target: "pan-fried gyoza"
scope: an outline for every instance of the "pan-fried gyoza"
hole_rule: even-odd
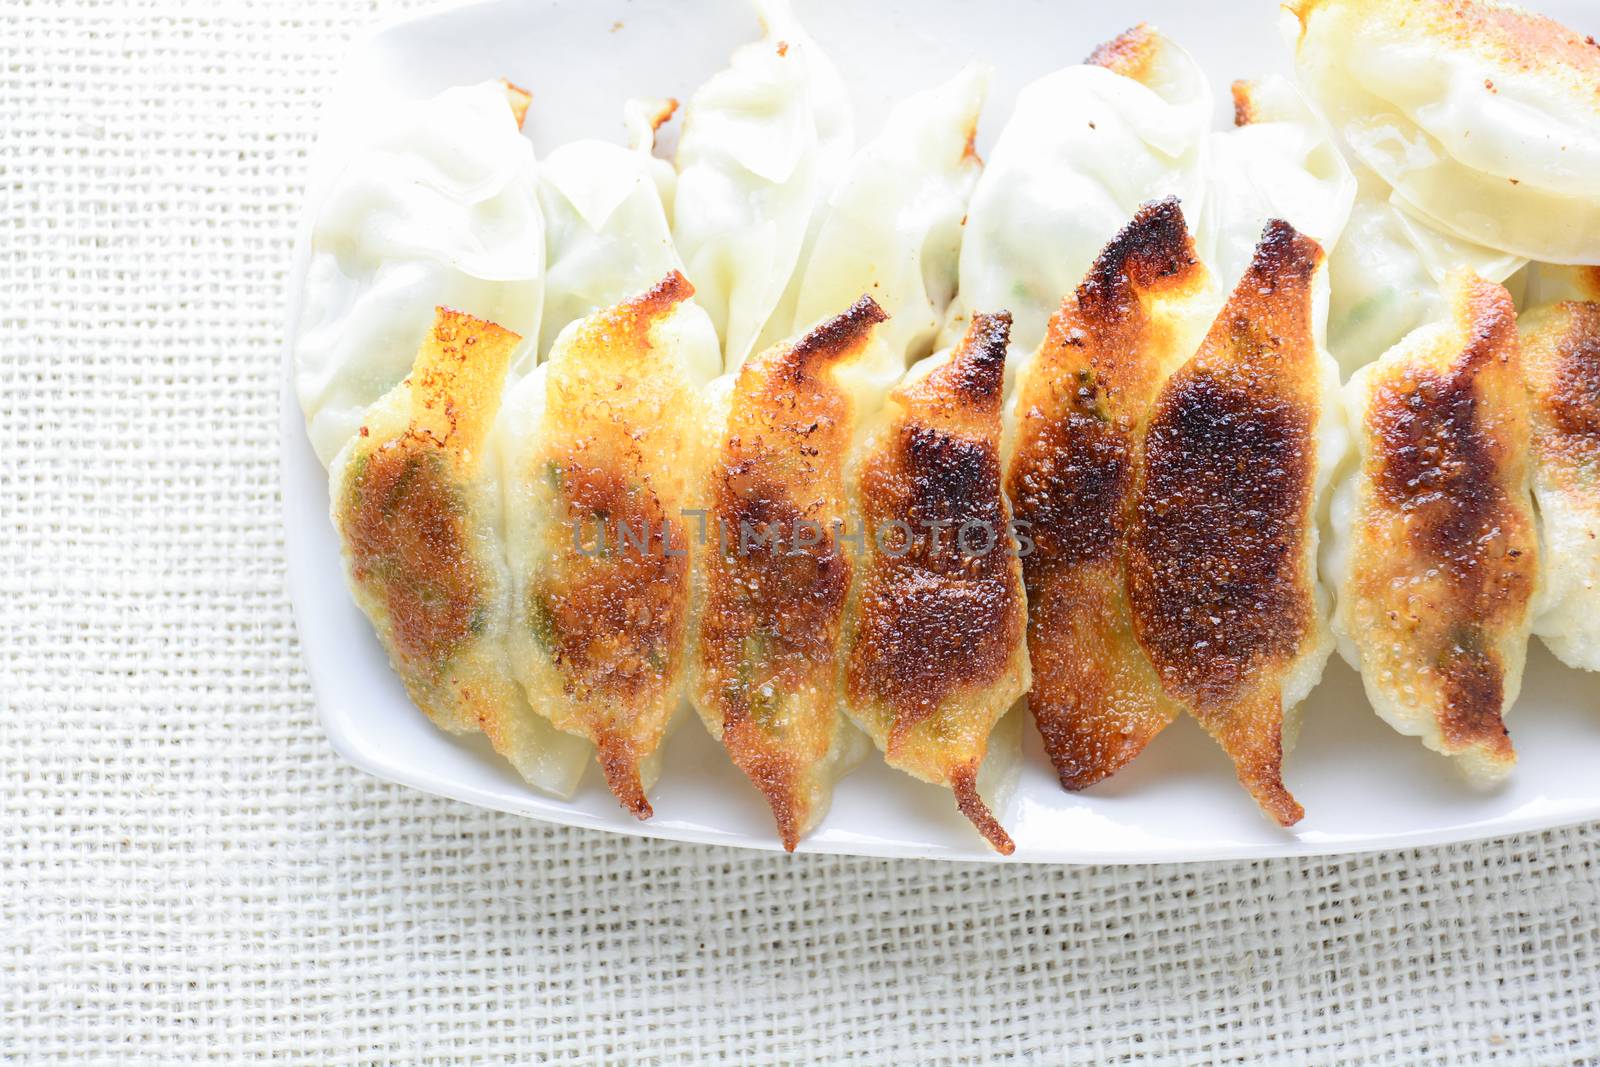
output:
[[[1419,329],[1350,381],[1346,401],[1362,464],[1340,493],[1333,526],[1344,539],[1337,620],[1343,653],[1361,672],[1368,696],[1380,715],[1402,733],[1419,736],[1429,748],[1451,756],[1475,780],[1492,781],[1508,773],[1516,757],[1502,718],[1520,687],[1538,571],[1538,552],[1529,486],[1528,402],[1524,394],[1514,307],[1503,287],[1464,272],[1453,280],[1451,321]]]
[[[1249,268],[1195,355],[1169,379],[1157,397],[1146,435],[1126,568],[1134,628],[1169,697],[1190,710],[1233,760],[1240,780],[1269,816],[1287,827],[1304,813],[1281,779],[1286,719],[1318,681],[1332,645],[1326,622],[1326,597],[1316,582],[1316,500],[1342,450],[1327,424],[1338,422],[1336,369],[1315,343],[1315,282],[1324,262],[1321,247],[1280,220],[1269,224]]]
[[[507,539],[515,592],[511,645],[512,665],[534,706],[559,728],[593,742],[608,785],[624,807],[642,819],[652,814],[645,792],[654,769],[649,765],[682,698],[690,600],[689,534],[683,512],[690,507],[702,422],[695,366],[692,286],[676,271],[647,292],[577,322],[557,339],[549,361],[516,392],[502,422],[507,484]]]
[[[364,140],[330,176],[310,224],[305,296],[293,337],[295,385],[329,489],[351,588],[413,701],[446,731],[481,732],[537,788],[570,797],[592,755],[624,808],[644,819],[670,725],[688,703],[770,807],[780,842],[791,851],[828,811],[837,778],[877,747],[892,767],[942,787],[995,850],[1012,850],[1000,784],[1018,768],[1022,695],[1062,787],[1083,790],[1118,772],[1186,710],[1212,735],[1263,812],[1286,827],[1304,814],[1283,777],[1298,712],[1337,640],[1380,716],[1486,781],[1506,775],[1516,759],[1503,722],[1518,692],[1530,632],[1571,667],[1600,671],[1600,54],[1582,35],[1495,0],[1284,0],[1297,78],[1234,83],[1235,129],[1214,130],[1208,77],[1178,44],[1141,23],[1071,65],[1024,82],[984,166],[976,144],[989,73],[981,61],[895,104],[859,152],[846,82],[785,0],[751,0],[765,30],[688,97],[674,161],[655,151],[674,100],[628,103],[626,145],[580,138],[537,158],[521,129],[533,96],[507,81],[456,87],[424,101],[373,93]]]
[[[975,314],[965,337],[953,351],[930,358],[891,393],[882,421],[863,447],[855,472],[856,506],[864,548],[849,620],[843,689],[846,707],[897,769],[953,790],[958,807],[997,851],[1011,853],[1013,844],[978,790],[978,775],[994,725],[1029,687],[1024,591],[1009,507],[1002,494],[1000,461],[1001,397],[1010,316]]]
[[[785,847],[789,850],[826,810],[834,778],[863,754],[858,734],[841,716],[835,680],[841,630],[854,567],[850,552],[838,541],[848,520],[844,473],[857,420],[856,400],[840,382],[840,368],[863,354],[886,315],[870,298],[866,298],[790,344],[779,344],[751,358],[738,370],[714,446],[705,483],[706,532],[696,558],[702,589],[698,638],[691,668],[691,698],[707,726],[768,801]]]
[[[1171,199],[1147,205],[1102,253],[1083,283],[1052,318],[1040,349],[1019,371],[1009,413],[1011,444],[1006,488],[1016,514],[1035,547],[1023,561],[1028,600],[1028,639],[1033,678],[1029,706],[1063,787],[1079,790],[1113,773],[1136,755],[1178,713],[1133,633],[1123,574],[1146,418],[1164,379],[1192,354],[1209,325],[1213,304],[1206,269],[1199,262],[1179,204]]]
[[[329,470],[333,521],[341,535],[351,593],[371,621],[410,697],[440,727],[455,733],[481,730],[529,782],[564,797],[574,789],[586,760],[585,745],[555,731],[529,708],[512,675],[507,656],[511,586],[498,539],[498,484],[484,453],[509,361],[520,340],[516,333],[441,307],[407,377],[367,409],[358,431],[336,455]]]

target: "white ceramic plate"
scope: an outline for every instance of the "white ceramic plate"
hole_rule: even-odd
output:
[[[1285,770],[1288,783],[1309,814],[1292,832],[1271,826],[1236,782],[1228,760],[1192,721],[1179,721],[1115,778],[1080,795],[1060,790],[1028,724],[1022,778],[1002,819],[1017,843],[1017,861],[1144,862],[1334,853],[1481,838],[1600,818],[1600,680],[1564,669],[1538,646],[1531,655],[1524,693],[1509,722],[1522,760],[1509,784],[1486,794],[1467,787],[1444,760],[1388,729],[1370,711],[1356,676],[1336,659],[1305,710],[1305,728]],[[640,823],[620,809],[593,770],[570,802],[529,790],[481,739],[457,739],[435,730],[411,704],[344,585],[323,472],[307,441],[292,389],[285,385],[281,419],[290,590],[323,722],[336,749],[373,775],[464,801],[555,822],[627,833],[768,849],[778,847],[765,803],[692,718],[669,738],[652,821]],[[535,94],[526,130],[541,154],[569,138],[621,135],[621,104],[631,96],[687,96],[739,43],[757,35],[756,17],[741,0],[498,0],[391,25],[359,45],[330,103],[312,170],[308,208],[350,139],[350,107],[367,95],[425,96],[453,84],[506,76]],[[1082,57],[1096,44],[1141,19],[1157,24],[1196,55],[1218,89],[1220,123],[1231,79],[1287,69],[1287,50],[1277,37],[1277,0],[1218,5],[1182,0],[1137,0],[1129,4],[1023,0],[970,4],[955,0],[795,0],[801,16],[836,62],[857,96],[861,140],[874,133],[893,99],[941,80],[972,57],[989,60],[996,73],[979,143],[993,139],[1022,83]],[[874,758],[841,783],[828,818],[800,846],[806,851],[995,861],[943,791],[890,771]],[[1586,33],[1600,31],[1592,0],[1538,0],[1541,9]],[[307,255],[304,224],[289,285],[290,337]]]

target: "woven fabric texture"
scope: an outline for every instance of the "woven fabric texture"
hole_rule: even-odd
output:
[[[1016,1057],[1101,1063],[1160,1057],[1182,1062],[1582,1062],[1600,1055],[1600,827],[1494,843],[1334,861],[1116,869],[982,867],[748,854],[552,828],[379,784],[341,762],[318,728],[284,587],[277,448],[282,286],[317,108],[354,33],[392,11],[369,2],[74,4],[0,2],[0,835],[0,1061],[165,1064],[271,1058],[318,1064],[491,1060],[771,1064],[803,1061],[938,1062]]]

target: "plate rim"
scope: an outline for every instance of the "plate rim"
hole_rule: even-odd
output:
[[[289,268],[283,278],[278,427],[279,520],[282,524],[285,565],[284,586],[290,602],[302,660],[321,727],[337,755],[370,777],[469,805],[547,823],[624,836],[784,854],[776,837],[754,837],[743,832],[635,821],[617,824],[527,787],[528,804],[519,804],[466,782],[421,772],[366,749],[348,733],[328,694],[319,657],[307,639],[305,617],[316,594],[307,587],[307,554],[313,548],[298,531],[315,507],[322,494],[291,490],[301,480],[294,467],[313,454],[294,385],[294,348],[310,254],[310,236],[331,153],[328,134],[362,59],[388,36],[505,5],[507,0],[468,0],[451,6],[385,18],[353,37],[334,82],[318,105],[315,139],[307,155]],[[1022,865],[1123,866],[1338,857],[1501,840],[1519,835],[1550,831],[1600,820],[1599,793],[1586,806],[1575,802],[1560,809],[1504,814],[1485,820],[1376,836],[1370,834],[1320,841],[1290,835],[1274,842],[1177,844],[1114,852],[1057,845],[1031,846],[1026,855],[1003,856],[986,851],[952,849],[938,844],[888,840],[851,844],[802,839],[794,854]]]

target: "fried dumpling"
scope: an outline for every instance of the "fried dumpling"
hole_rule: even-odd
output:
[[[829,60],[797,23],[787,0],[756,0],[766,36],[735,51],[730,66],[700,86],[689,102],[677,154],[678,183],[673,209],[673,234],[687,273],[722,339],[725,369],[735,370],[752,351],[785,292],[796,266],[816,207],[827,192],[853,146],[853,121],[841,79]]]
[[[1168,375],[1192,355],[1207,331],[1215,308],[1210,280],[1197,256],[1178,203],[1171,199],[1145,206],[1099,257],[1083,282],[1052,319],[1039,352],[1020,367],[1008,408],[1007,491],[1019,526],[1034,544],[1022,561],[1026,581],[1032,688],[1027,701],[1063,787],[1080,790],[1112,774],[1135,756],[1178,713],[1134,635],[1123,575],[1145,421],[1158,391]]]
[[[1418,214],[1465,240],[1531,259],[1560,263],[1600,263],[1600,48],[1554,21],[1493,0],[1288,0],[1299,78],[1310,96],[1322,106],[1354,154]]]
[[[903,374],[908,360],[928,354],[955,291],[963,222],[982,164],[973,149],[977,120],[986,94],[989,70],[974,64],[936,88],[907,97],[892,110],[881,133],[855,154],[821,211],[814,238],[792,285],[790,311],[778,336],[801,333],[868,293],[890,316],[872,331],[873,350],[851,361],[851,374],[866,378],[879,399]]]
[[[531,143],[519,133],[516,109],[527,97],[497,81],[453,89],[419,102],[385,102],[390,111],[370,117],[377,134],[334,177],[310,227],[310,253],[294,345],[295,387],[317,457],[326,465],[355,432],[369,406],[405,376],[419,338],[428,331],[436,305],[457,308],[532,339],[538,336],[543,288],[545,242]],[[532,341],[519,348],[516,364],[531,363]]]
[[[497,531],[499,508],[497,473],[484,456],[509,362],[520,340],[517,334],[459,312],[440,308],[408,376],[373,405],[330,466],[331,517],[342,538],[348,579],[355,601],[369,617],[410,697],[439,726],[452,732],[481,731],[530,783],[562,796],[571,795],[587,761],[587,746],[554,730],[529,707],[513,677],[507,655],[511,586]]]
[[[657,128],[672,116],[677,102],[669,101],[630,101],[625,110],[629,141],[628,147],[597,139],[576,140],[554,149],[539,165],[539,197],[546,228],[546,272],[544,305],[539,352],[547,355],[558,333],[568,324],[648,288],[683,265],[673,244],[669,213],[676,176],[670,163],[651,154]]]
[[[682,698],[691,590],[687,509],[693,507],[701,428],[702,359],[694,346],[714,342],[699,329],[688,281],[674,272],[650,290],[574,323],[559,336],[548,360],[510,395],[500,425],[506,487],[506,539],[513,580],[512,666],[534,707],[560,729],[593,741],[608,784],[623,806],[643,819],[652,813],[646,796],[654,755]]]
[[[1009,506],[1001,491],[1001,402],[1009,317],[1004,313],[975,316],[961,345],[916,366],[893,392],[854,465],[855,506],[863,548],[847,623],[843,692],[846,709],[885,754],[890,766],[952,790],[959,808],[996,850],[1009,855],[1014,845],[979,792],[978,778],[994,727],[1029,686],[1025,595]]]
[[[790,850],[827,810],[835,778],[864,754],[861,735],[842,717],[836,691],[841,629],[855,565],[839,540],[849,520],[844,475],[858,415],[853,397],[840,379],[841,368],[863,355],[886,316],[869,297],[792,342],[775,346],[755,355],[739,369],[716,427],[705,480],[706,535],[697,542],[696,565],[700,620],[690,666],[690,696],[707,727],[765,797],[773,812],[784,847]]]
[[[1522,316],[1520,327],[1523,369],[1530,399],[1533,485],[1543,536],[1545,589],[1540,597],[1533,630],[1562,661],[1577,668],[1600,672],[1600,302],[1565,302],[1536,309]]]
[[[1422,327],[1350,380],[1345,402],[1360,457],[1360,468],[1342,485],[1334,505],[1333,527],[1348,542],[1330,557],[1329,571],[1339,583],[1336,625],[1342,654],[1360,671],[1371,704],[1394,728],[1455,759],[1472,780],[1492,781],[1508,773],[1516,758],[1502,719],[1519,690],[1540,563],[1529,486],[1529,432],[1514,309],[1505,288],[1462,271],[1451,281],[1449,321]]]
[[[1269,219],[1282,219],[1319,243],[1327,253],[1336,247],[1348,220],[1356,192],[1356,181],[1330,134],[1287,80],[1276,77],[1255,82],[1237,81],[1233,87],[1236,128],[1211,135],[1208,185],[1198,241],[1202,258],[1225,294],[1231,291],[1252,261],[1257,239]]]
[[[1333,644],[1327,625],[1327,595],[1316,580],[1317,500],[1343,453],[1337,370],[1316,344],[1317,274],[1324,260],[1319,246],[1283,221],[1269,222],[1253,262],[1197,351],[1161,388],[1149,420],[1125,568],[1134,630],[1168,697],[1191,712],[1232,758],[1240,781],[1270,817],[1287,827],[1304,814],[1282,781],[1283,744],[1292,734],[1292,713],[1319,679]]]
[[[947,344],[962,337],[973,312],[1006,307],[1014,316],[1010,341],[1018,353],[1031,353],[1043,339],[1049,318],[1084,277],[1095,257],[1145,202],[1176,195],[1191,218],[1201,216],[1206,183],[1204,163],[1212,110],[1210,90],[1204,75],[1186,53],[1150,27],[1141,25],[1099,48],[1086,64],[1056,71],[1023,88],[972,196],[960,258],[959,290],[943,337]]]

